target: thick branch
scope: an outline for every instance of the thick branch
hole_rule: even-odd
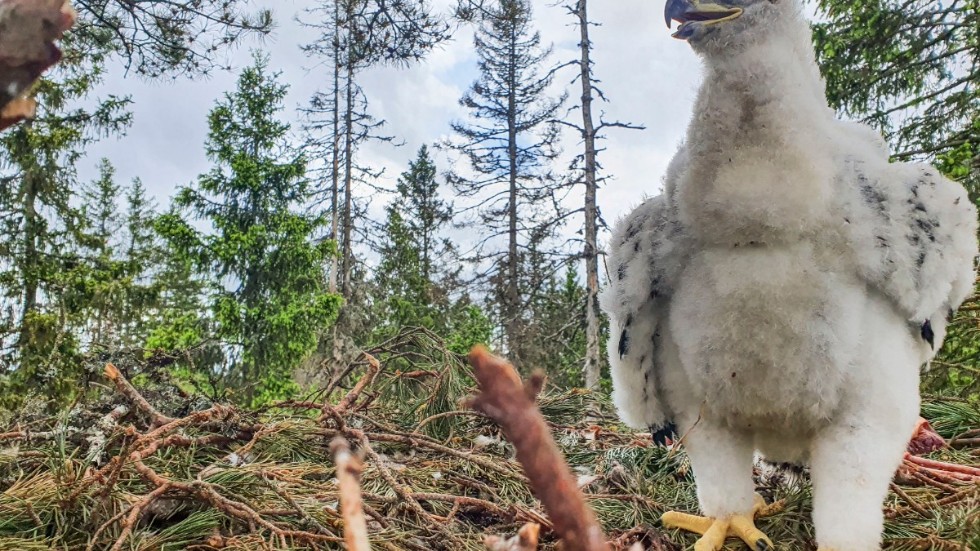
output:
[[[116,387],[117,391],[129,400],[129,401],[151,417],[152,425],[157,427],[172,423],[174,419],[164,415],[151,405],[129,382],[112,363],[106,365],[104,372],[106,377],[113,382]]]
[[[542,374],[536,374],[526,384],[522,382],[515,369],[505,361],[490,354],[485,348],[475,347],[468,356],[480,386],[481,393],[470,401],[470,407],[485,414],[499,424],[507,437],[514,446],[536,496],[542,501],[551,519],[555,531],[562,540],[566,551],[610,551],[593,512],[589,509],[542,416],[535,404],[535,398],[545,382]]]

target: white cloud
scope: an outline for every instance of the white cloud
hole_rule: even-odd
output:
[[[596,74],[610,103],[596,106],[610,120],[622,120],[647,125],[644,131],[609,129],[600,160],[612,178],[600,193],[600,204],[606,219],[613,222],[646,196],[659,193],[662,174],[684,133],[699,76],[699,62],[685,43],[671,39],[662,19],[663,3],[644,0],[603,0],[591,2],[591,18],[602,26],[592,28]],[[210,167],[202,150],[207,130],[206,115],[218,98],[235,84],[235,74],[221,73],[202,81],[146,82],[113,70],[103,91],[134,96],[135,125],[124,138],[98,143],[79,167],[84,177],[94,177],[97,158],[107,156],[117,167],[121,180],[139,176],[163,206],[177,187],[188,183]],[[475,77],[475,57],[469,30],[431,54],[423,64],[406,69],[378,68],[364,74],[361,82],[370,100],[373,114],[388,121],[386,131],[406,143],[402,148],[376,143],[362,149],[362,161],[386,169],[386,180],[390,185],[421,145],[434,143],[449,134],[449,121],[466,116],[457,101]],[[299,50],[299,45],[312,39],[311,31],[300,26],[294,18],[311,0],[263,0],[257,3],[273,8],[278,24],[277,32],[262,43],[246,44],[232,55],[235,67],[248,65],[251,45],[270,50],[272,68],[280,70],[291,87],[287,106],[291,109],[303,105],[318,86],[327,84],[330,76]],[[565,9],[537,0],[535,16],[544,44],[555,43],[555,62],[577,57],[578,31]],[[577,139],[569,134],[564,147],[569,156],[579,147]],[[564,85],[574,77],[571,69],[559,78]],[[436,6],[446,8],[454,0],[434,0]],[[578,96],[577,84],[569,90],[572,101]],[[376,201],[371,215],[379,216],[381,204]]]

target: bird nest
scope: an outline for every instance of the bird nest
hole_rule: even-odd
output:
[[[373,548],[392,550],[460,550],[557,548],[559,518],[545,509],[551,485],[530,482],[517,458],[521,457],[492,420],[462,405],[476,390],[470,367],[428,332],[412,331],[364,355],[334,384],[309,398],[252,411],[184,396],[163,384],[135,387],[129,382],[141,369],[106,367],[108,382],[99,398],[52,416],[32,407],[0,418],[7,430],[0,438],[0,550],[64,549],[83,550],[342,549],[345,535],[344,506],[359,486],[367,538]],[[537,395],[537,405],[569,467],[577,489],[607,535],[610,549],[681,550],[693,544],[693,536],[662,529],[658,519],[667,509],[697,511],[694,479],[682,447],[667,449],[617,423],[607,399],[593,392],[545,390]],[[923,413],[948,444],[903,468],[886,503],[886,549],[980,549],[980,487],[970,466],[980,462],[980,408],[963,400],[927,399]],[[810,514],[810,489],[805,472],[759,469],[758,489],[772,504],[759,525],[784,550],[815,550]],[[505,541],[524,527],[524,539]],[[931,460],[960,465],[940,467]]]

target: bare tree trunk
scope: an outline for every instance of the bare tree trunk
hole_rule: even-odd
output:
[[[353,179],[352,172],[353,127],[354,91],[354,69],[352,60],[348,60],[346,71],[345,139],[344,154],[345,173],[343,223],[342,266],[341,295],[345,298],[351,298],[351,277],[353,260],[352,245],[352,183]]]
[[[519,284],[518,217],[518,180],[517,141],[517,120],[516,91],[517,87],[515,66],[516,62],[516,36],[512,32],[511,41],[510,64],[508,79],[508,145],[509,177],[508,232],[509,242],[507,260],[507,274],[504,311],[506,346],[513,362],[517,365],[521,365],[518,342],[520,338],[520,316],[519,307],[520,301]]]
[[[340,73],[341,51],[339,32],[339,6],[335,1],[334,8],[334,35],[333,46],[334,62],[332,99],[333,97],[333,126],[331,207],[331,239],[336,245],[339,235],[339,189],[340,157],[339,153],[340,141]],[[329,283],[329,293],[337,293],[338,278],[337,274],[339,265],[338,258],[335,254],[330,260]]]
[[[597,388],[601,377],[599,312],[598,295],[599,290],[597,233],[598,229],[597,191],[596,134],[592,113],[593,94],[590,53],[589,24],[587,9],[587,0],[577,0],[576,11],[580,28],[581,68],[583,135],[585,147],[584,169],[585,187],[585,242],[584,257],[586,265],[586,352],[584,370],[585,385],[589,388]]]

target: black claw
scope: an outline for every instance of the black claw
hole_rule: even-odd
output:
[[[771,549],[768,543],[764,540],[758,540],[755,545],[756,551],[768,551]]]
[[[651,433],[653,441],[657,446],[666,446],[668,439],[672,440],[676,438],[676,426],[671,422],[667,422],[664,426],[658,427],[651,427]]]

